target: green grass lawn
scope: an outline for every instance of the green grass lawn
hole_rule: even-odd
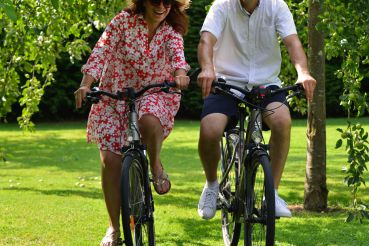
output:
[[[0,161],[0,245],[98,245],[107,227],[107,216],[100,186],[100,172],[98,151],[94,144],[85,144],[85,123],[67,123],[49,124],[39,123],[35,133],[24,133],[14,124],[0,124],[0,148],[4,151],[7,162]],[[306,120],[294,120],[290,154],[279,191],[280,195],[293,207],[293,218],[277,220],[276,228],[276,245],[369,245],[369,222],[345,224],[346,211],[350,203],[350,191],[342,182],[345,174],[340,171],[347,161],[344,149],[334,150],[335,143],[338,136],[337,127],[345,127],[345,119],[329,119],[327,123],[327,182],[329,191],[328,200],[329,212],[319,213],[306,212],[301,209],[303,203],[306,159]],[[164,196],[155,195],[155,220],[157,240],[157,245],[223,245],[219,211],[214,219],[206,222],[197,216],[197,204],[204,182],[204,176],[197,152],[197,145],[199,121],[177,121],[173,132],[165,142],[162,153],[162,161],[172,180],[172,191]],[[362,198],[369,204],[369,193],[367,187],[361,193]],[[364,127],[368,127],[369,118],[360,119]]]

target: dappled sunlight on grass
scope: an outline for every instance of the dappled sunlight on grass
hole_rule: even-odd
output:
[[[0,124],[0,146],[5,146],[8,161],[0,163],[0,245],[97,245],[105,232],[107,224],[107,215],[101,189],[100,166],[99,155],[95,144],[87,144],[85,138],[85,123],[62,123],[58,124],[38,124],[35,133],[24,133],[14,124]],[[334,149],[338,134],[335,129],[345,126],[345,120],[341,119],[328,120],[327,135],[327,168],[328,202],[329,210],[324,213],[311,213],[303,210],[306,157],[306,120],[293,120],[291,148],[278,194],[290,205],[293,215],[292,219],[281,219],[277,221],[276,245],[366,245],[369,240],[369,224],[345,224],[346,213],[351,200],[349,189],[342,181],[345,175],[341,170],[346,164],[346,153],[341,149]],[[204,174],[197,150],[199,121],[176,121],[174,130],[164,143],[161,158],[163,164],[172,182],[172,189],[167,195],[161,196],[154,193],[157,245],[185,245],[212,246],[223,245],[219,210],[213,220],[203,221],[197,214],[197,205],[205,180]],[[362,199],[369,202],[368,188],[363,188]],[[266,132],[266,139],[271,132]]]

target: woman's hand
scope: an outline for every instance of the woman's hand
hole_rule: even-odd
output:
[[[87,86],[81,86],[81,87],[77,89],[74,93],[75,99],[75,104],[77,109],[82,107],[82,102],[85,100],[86,96],[87,93],[90,92],[90,88]]]
[[[179,90],[186,89],[188,87],[190,80],[189,76],[183,75],[177,75],[179,76],[175,76],[176,88],[181,89]]]
[[[92,75],[84,74],[82,81],[79,88],[74,92],[75,100],[75,104],[77,109],[82,107],[82,103],[86,98],[86,94],[91,91],[90,88],[92,84],[96,80],[91,76]]]

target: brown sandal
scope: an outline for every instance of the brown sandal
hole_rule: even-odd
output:
[[[115,246],[122,245],[122,240],[120,237],[120,233],[119,231],[115,231],[113,228],[109,227],[107,230],[105,235],[100,244],[100,246]]]
[[[155,191],[160,195],[163,195],[169,192],[171,188],[171,182],[170,182],[168,174],[165,172],[163,167],[161,165],[162,170],[161,174],[157,176],[154,175],[152,171],[152,179]],[[162,187],[167,187],[165,186],[169,187],[166,189]]]

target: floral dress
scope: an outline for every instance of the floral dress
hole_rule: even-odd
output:
[[[87,62],[82,68],[82,72],[93,76],[96,80],[100,80],[99,88],[114,93],[126,87],[132,87],[137,90],[150,84],[161,83],[166,80],[173,81],[173,75],[176,70],[181,69],[188,71],[189,67],[185,60],[183,49],[183,40],[181,35],[165,22],[160,25],[151,41],[149,41],[147,24],[142,15],[133,15],[123,11],[111,21],[95,46]],[[128,129],[128,108],[125,102],[104,97],[98,104],[94,104],[91,108],[87,125],[87,141],[97,143],[100,150],[108,150],[120,155],[120,148],[126,144]],[[174,117],[178,111],[180,103],[180,95],[161,92],[151,94],[147,93],[135,102],[139,118],[146,114],[154,115],[159,119],[163,128],[165,139],[174,127]]]

